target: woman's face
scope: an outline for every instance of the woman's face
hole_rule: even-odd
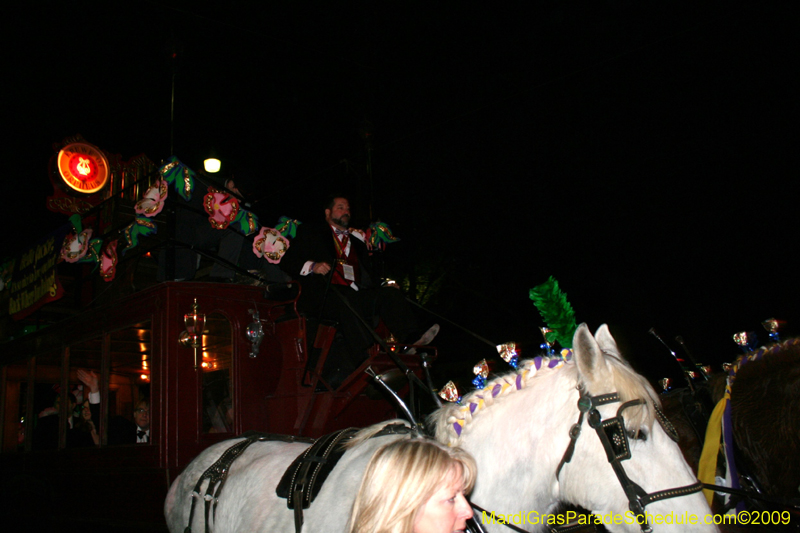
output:
[[[472,509],[466,500],[463,491],[463,481],[460,466],[458,470],[453,470],[446,480],[434,493],[422,507],[418,513],[414,525],[414,533],[451,533],[466,530],[466,520],[473,516]]]

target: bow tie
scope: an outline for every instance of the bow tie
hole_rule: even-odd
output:
[[[147,434],[147,432],[143,430],[138,430],[137,435],[137,436],[139,439],[144,438]]]
[[[335,234],[338,236],[347,236],[350,234],[350,230],[348,229],[344,229],[344,230],[336,228],[334,228]]]

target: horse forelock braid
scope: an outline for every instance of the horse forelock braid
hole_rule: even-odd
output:
[[[458,446],[463,430],[483,410],[494,404],[496,399],[513,393],[526,387],[534,377],[545,371],[561,369],[566,362],[566,357],[539,357],[521,362],[519,369],[500,376],[488,382],[484,388],[473,391],[462,398],[461,404],[447,404],[432,414],[430,418],[434,425],[437,440],[450,446]]]
[[[770,355],[784,352],[800,351],[800,338],[790,338],[782,342],[771,344],[767,346],[763,346],[755,350],[739,356],[731,366],[726,382],[726,393],[730,394],[737,374],[741,366],[749,362],[759,360]]]

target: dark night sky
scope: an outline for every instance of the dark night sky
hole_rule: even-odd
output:
[[[232,172],[246,183],[264,224],[273,225],[282,214],[308,220],[318,215],[319,195],[332,189],[351,190],[361,215],[367,214],[366,149],[358,131],[366,119],[373,125],[374,210],[403,240],[387,254],[395,268],[447,272],[440,299],[430,305],[495,342],[521,338],[533,342],[539,321],[527,297],[528,289],[554,274],[568,293],[579,319],[594,328],[607,321],[635,358],[635,365],[656,377],[666,358],[647,331],[653,325],[667,336],[681,334],[708,361],[730,360],[736,353],[729,336],[772,316],[789,321],[787,331],[798,332],[797,283],[791,247],[796,240],[798,83],[797,9],[793,2],[754,2],[737,8],[726,2],[531,2],[527,9],[453,1],[434,7],[404,3],[236,2],[212,8],[203,3],[127,2],[24,3],[7,17],[11,38],[4,54],[6,157],[16,182],[11,220],[25,220],[25,230],[14,234],[10,248],[18,247],[64,218],[45,212],[51,144],[77,132],[103,149],[127,159],[143,152],[156,162],[170,155],[171,41],[181,44],[175,88],[175,155],[194,168],[212,145]],[[447,327],[442,339],[471,362],[492,353]]]

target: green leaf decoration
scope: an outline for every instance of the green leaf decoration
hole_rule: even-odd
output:
[[[173,186],[176,191],[184,200],[189,201],[192,196],[192,192],[194,188],[195,172],[178,160],[176,156],[171,156],[166,164],[159,169],[159,172],[167,183]]]
[[[83,231],[82,224],[82,220],[80,214],[74,214],[69,217],[69,221],[72,225],[75,230],[76,235],[81,233]]]
[[[275,228],[283,237],[288,238],[293,238],[296,236],[297,226],[301,224],[301,222],[295,219],[291,219],[285,216],[281,216],[279,220],[278,224]]]
[[[128,250],[134,247],[138,246],[138,240],[140,236],[146,236],[157,232],[157,227],[155,223],[149,219],[143,216],[137,216],[134,221],[123,230],[123,235],[126,241],[127,245],[123,250],[123,254]]]
[[[370,243],[373,247],[377,247],[381,242],[392,243],[399,241],[400,239],[394,236],[388,224],[381,222],[376,222],[369,225],[370,233]]]
[[[563,348],[571,348],[574,334],[577,328],[574,311],[567,299],[567,295],[561,291],[555,278],[551,276],[548,281],[531,289],[529,295],[549,329],[554,330],[547,334],[548,342],[557,341]]]
[[[247,236],[257,231],[259,227],[258,217],[253,213],[243,209],[240,209],[236,217],[232,222],[230,226],[234,229]]]
[[[93,272],[99,267],[100,261],[100,250],[104,241],[100,238],[96,238],[89,241],[89,243],[86,255],[77,262],[84,263],[94,263],[95,265]]]

